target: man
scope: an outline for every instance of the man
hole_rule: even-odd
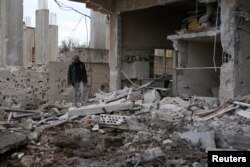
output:
[[[81,62],[78,55],[75,55],[73,59],[73,62],[69,65],[68,72],[68,84],[73,86],[74,90],[73,88],[74,93],[73,96],[74,103],[76,103],[76,104],[85,100],[85,97],[86,95],[84,90],[87,83],[87,77],[85,65],[83,62]]]

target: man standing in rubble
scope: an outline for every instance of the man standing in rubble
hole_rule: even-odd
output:
[[[86,97],[85,88],[87,85],[87,77],[85,65],[84,63],[80,61],[80,59],[78,55],[75,55],[73,59],[73,62],[69,65],[68,72],[68,84],[73,86],[73,99],[75,104],[78,104],[84,101],[85,101],[85,95]]]

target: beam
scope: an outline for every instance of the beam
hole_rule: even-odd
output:
[[[164,5],[172,3],[184,1],[185,0],[118,0],[120,1],[116,1],[116,12],[124,12],[136,10],[144,9],[152,7]]]
[[[104,0],[106,1],[102,0],[69,0],[72,1],[82,3],[86,3],[86,7],[96,11],[99,11],[106,14],[114,14],[115,12],[115,2],[117,1],[113,0]]]

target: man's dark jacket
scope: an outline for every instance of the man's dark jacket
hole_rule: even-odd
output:
[[[83,83],[87,83],[87,77],[85,65],[83,62],[77,62],[79,63],[72,62],[74,63],[70,64],[68,71],[68,83],[69,85],[73,85],[74,87],[75,83],[79,83],[79,82],[83,81]]]

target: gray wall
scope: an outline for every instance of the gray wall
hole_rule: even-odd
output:
[[[206,96],[210,96],[212,95],[211,88],[215,87],[219,87],[220,83],[220,69],[219,71],[218,69],[216,73],[215,70],[208,69],[210,70],[183,70],[177,71],[177,82],[176,80],[177,88],[177,94],[180,95],[185,94],[189,95]],[[186,52],[189,54],[179,55],[182,56],[187,56],[187,58],[182,57],[183,60],[181,64],[184,67],[213,67],[213,43],[203,42],[196,42],[192,41],[191,43],[189,40]],[[221,64],[222,47],[218,43],[217,48],[216,58],[217,66]]]
[[[172,48],[172,42],[166,39],[168,35],[176,33],[174,31],[181,29],[182,21],[185,17],[182,12],[177,10],[166,7],[155,7],[153,8],[124,13],[122,15],[122,42],[123,48]]]
[[[236,64],[236,80],[235,95],[246,95],[250,93],[250,77],[249,73],[250,69],[250,54],[249,50],[250,42],[250,21],[246,21],[244,26],[238,26],[240,25],[238,21],[237,25],[238,41],[237,56],[240,56],[236,58],[237,63]],[[250,1],[248,0],[241,0],[239,1],[238,2],[238,6],[242,6],[243,7],[239,10],[245,11],[249,11],[250,9]]]
[[[101,12],[96,12],[92,10],[91,11],[91,22],[90,27],[91,25],[90,32],[90,46],[91,48],[100,49],[109,49],[109,24],[108,24],[106,19],[106,15],[99,13]]]

